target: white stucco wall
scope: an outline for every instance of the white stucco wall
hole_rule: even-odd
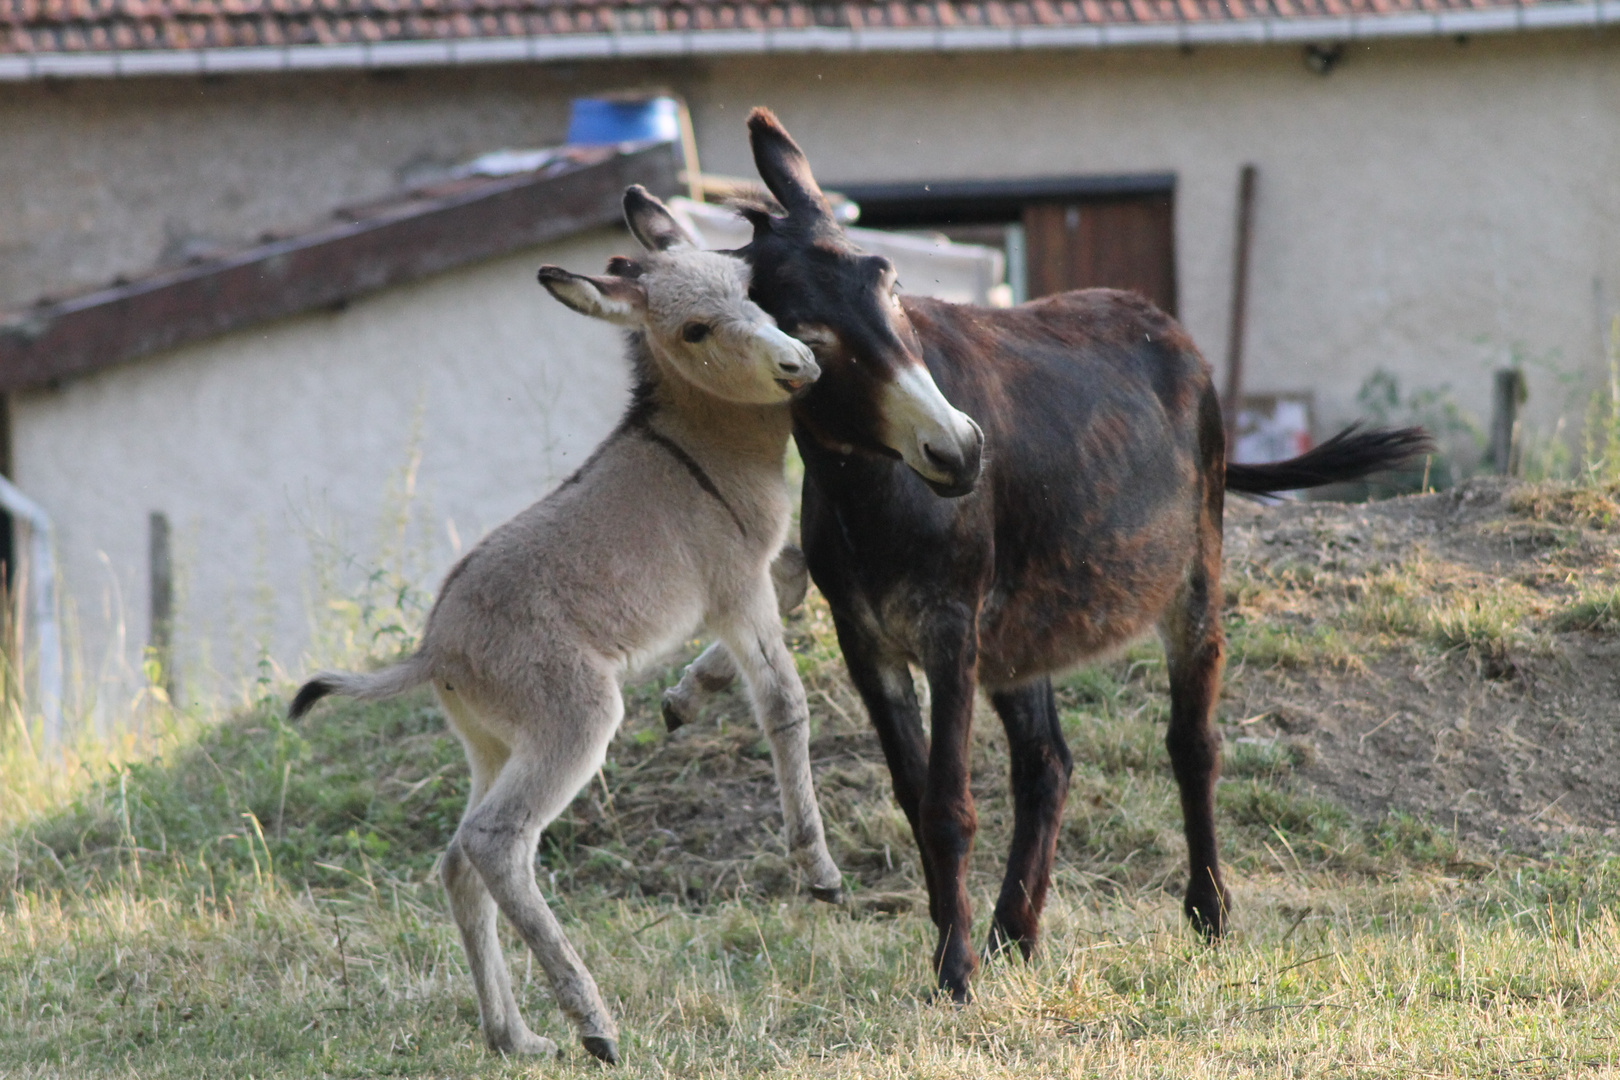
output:
[[[1357,45],[1326,78],[1306,70],[1297,47],[926,56],[816,56],[414,73],[401,79],[331,75],[0,86],[0,303],[144,268],[176,237],[252,235],[499,145],[537,145],[560,136],[568,97],[621,86],[668,84],[691,101],[707,171],[751,175],[742,118],[755,103],[776,108],[828,184],[1173,171],[1178,176],[1176,226],[1181,316],[1218,369],[1224,357],[1236,179],[1242,162],[1260,166],[1246,364],[1250,392],[1312,391],[1322,429],[1356,415],[1355,392],[1374,369],[1394,371],[1407,388],[1450,386],[1467,411],[1486,414],[1490,370],[1516,353],[1530,360],[1530,421],[1547,430],[1561,412],[1580,426],[1579,392],[1603,380],[1602,335],[1620,300],[1620,34],[1610,30]],[[291,666],[307,633],[311,540],[343,521],[334,549],[362,560],[376,556],[389,483],[404,470],[419,409],[421,557],[434,573],[450,560],[449,521],[465,543],[543,492],[613,421],[624,385],[612,333],[559,309],[532,282],[541,259],[595,267],[616,241],[606,233],[410,286],[329,314],[286,321],[14,399],[16,481],[56,514],[89,679],[111,654],[132,668],[146,632],[146,514],[163,509],[175,524],[186,630],[207,647],[190,662],[236,672],[262,638]],[[127,646],[110,650],[117,595],[126,614]],[[551,366],[565,354],[599,358],[577,369]]]
[[[609,431],[625,407],[629,380],[619,331],[558,305],[534,281],[542,262],[598,273],[610,255],[638,250],[625,230],[605,229],[459,270],[358,301],[343,311],[281,320],[143,359],[49,390],[17,395],[12,404],[16,482],[55,519],[70,658],[69,710],[113,710],[136,689],[150,622],[148,519],[155,510],[170,518],[179,598],[176,635],[181,683],[190,699],[243,690],[262,651],[290,677],[335,659],[333,638],[347,623],[330,608],[387,596],[366,578],[381,569],[414,586],[424,604],[456,555],[570,474]],[[876,234],[863,237],[873,249],[889,255],[927,292],[972,301],[1000,272],[1000,255],[982,248]],[[728,211],[675,200],[678,214],[695,216],[707,245],[725,248],[746,240],[747,224]]]
[[[1353,415],[1355,390],[1379,366],[1397,373],[1407,387],[1450,385],[1471,412],[1488,409],[1488,371],[1516,352],[1531,359],[1531,419],[1546,426],[1571,403],[1568,383],[1594,385],[1602,369],[1601,340],[1620,288],[1620,32],[1609,29],[1358,43],[1326,78],[1306,69],[1299,46],[1039,51],[1025,53],[783,56],[423,71],[387,77],[335,74],[0,85],[0,306],[141,269],[188,237],[237,237],[306,220],[312,210],[370,196],[496,145],[539,145],[561,137],[569,97],[623,87],[669,86],[691,101],[706,170],[751,175],[742,117],[756,103],[777,109],[828,183],[1175,172],[1180,313],[1214,364],[1224,360],[1237,168],[1248,160],[1260,166],[1246,369],[1253,392],[1314,391],[1323,427]]]
[[[419,455],[403,565],[431,591],[459,546],[466,547],[570,473],[618,419],[629,383],[617,330],[564,309],[535,283],[535,269],[546,261],[598,273],[608,255],[634,248],[623,231],[607,229],[384,292],[339,312],[287,319],[172,351],[13,400],[15,480],[55,518],[73,672],[70,702],[114,707],[134,685],[148,629],[148,514],[167,513],[174,532],[182,679],[194,696],[241,688],[262,643],[292,676],[301,673],[312,624],[327,600],[355,597],[396,534],[391,524],[407,507],[404,477],[414,452]],[[321,591],[322,568],[332,571],[332,589]]]

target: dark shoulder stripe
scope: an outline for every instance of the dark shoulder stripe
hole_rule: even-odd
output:
[[[651,441],[666,449],[675,459],[685,467],[702,490],[713,497],[723,506],[745,538],[748,534],[745,525],[700,464],[676,442],[651,427],[643,421],[632,427]]]

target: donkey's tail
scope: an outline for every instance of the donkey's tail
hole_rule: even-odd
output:
[[[431,674],[428,660],[420,651],[403,661],[379,672],[364,674],[337,672],[322,672],[311,679],[300,688],[289,709],[289,718],[296,720],[305,715],[314,704],[324,697],[333,694],[365,700],[379,700],[397,695],[429,681]]]
[[[1434,452],[1435,444],[1430,435],[1421,427],[1362,429],[1359,422],[1348,427],[1327,441],[1292,459],[1264,464],[1226,464],[1226,490],[1255,494],[1270,494],[1360,479],[1372,473],[1397,466],[1416,456]]]

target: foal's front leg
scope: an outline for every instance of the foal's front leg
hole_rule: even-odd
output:
[[[662,714],[668,731],[672,732],[696,719],[704,703],[714,695],[727,688],[737,677],[737,667],[723,642],[715,641],[686,668],[678,684],[664,693],[662,701]],[[802,603],[807,593],[809,580],[805,557],[800,548],[790,544],[783,547],[771,564],[770,573],[779,614],[785,617]]]
[[[781,626],[771,591],[761,588],[749,610],[723,631],[723,639],[751,691],[756,718],[770,743],[790,850],[806,874],[814,897],[834,904],[842,899],[842,876],[827,849],[809,761],[809,715],[805,693],[791,655],[783,640]]]

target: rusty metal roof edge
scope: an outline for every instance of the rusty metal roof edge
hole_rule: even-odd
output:
[[[532,174],[492,181],[486,188],[424,201],[420,209],[320,227],[299,235],[251,246],[201,264],[158,273],[56,302],[0,314],[0,393],[49,386],[111,366],[266,321],[346,304],[369,293],[619,221],[624,187],[637,182],[665,196],[677,190],[674,147],[666,143],[634,149],[552,175]]]
[[[412,40],[356,44],[0,54],[0,81],[368,69],[693,56],[866,52],[957,52],[1054,48],[1179,47],[1191,44],[1259,44],[1532,31],[1620,24],[1620,0],[1541,0],[1532,4],[1500,3],[1489,7],[1334,17],[1276,17],[1186,21],[1082,23],[1055,26],[957,27],[820,27],[630,33],[587,33],[508,37]]]

